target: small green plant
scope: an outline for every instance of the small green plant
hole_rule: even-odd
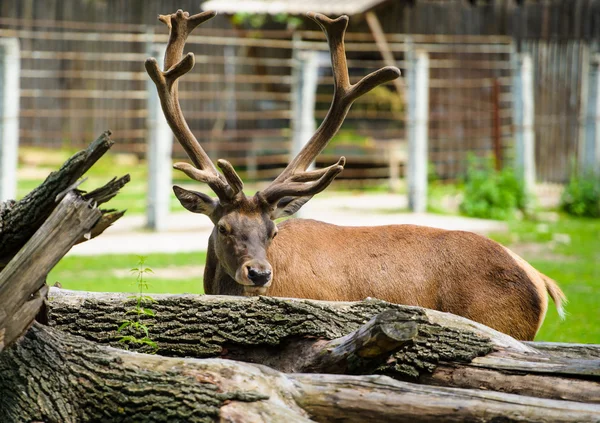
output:
[[[118,328],[118,332],[121,333],[127,329],[128,334],[121,336],[119,342],[124,343],[128,345],[135,344],[141,347],[148,346],[154,351],[158,350],[158,345],[150,338],[148,324],[144,323],[142,319],[145,316],[155,317],[155,312],[146,306],[150,304],[154,301],[150,296],[144,295],[144,289],[148,290],[148,284],[146,278],[146,274],[153,273],[152,269],[145,265],[146,257],[142,256],[138,256],[139,261],[136,267],[131,269],[131,272],[136,275],[136,283],[138,290],[137,294],[127,298],[130,300],[135,298],[135,306],[126,312],[126,316],[131,316],[131,318],[124,320]]]
[[[513,218],[518,209],[526,215],[529,201],[522,182],[515,174],[513,169],[506,167],[498,172],[494,167],[494,161],[492,157],[480,158],[470,155],[468,159],[468,165],[465,186],[464,199],[460,206],[460,211],[467,216],[491,219],[506,220]]]
[[[588,172],[581,175],[573,174],[563,192],[561,199],[561,209],[574,216],[585,217],[600,218],[600,175]]]

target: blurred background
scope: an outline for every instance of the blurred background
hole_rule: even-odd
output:
[[[142,66],[147,57],[162,57],[167,40],[167,28],[155,19],[160,12],[217,10],[219,15],[195,30],[184,49],[195,53],[196,67],[180,81],[180,99],[188,124],[212,159],[226,158],[237,168],[250,195],[276,177],[324,118],[333,95],[333,81],[326,39],[316,24],[303,15],[310,10],[334,16],[350,15],[346,46],[351,81],[389,64],[400,68],[404,77],[377,88],[355,103],[339,133],[315,162],[317,167],[331,165],[343,154],[349,164],[326,193],[316,197],[302,211],[302,216],[351,225],[414,223],[481,232],[516,250],[541,271],[558,281],[570,300],[568,321],[560,323],[552,307],[538,340],[600,342],[600,0],[446,0],[242,1],[2,0],[0,8],[0,200],[23,197],[74,152],[86,146],[107,128],[113,130],[114,151],[93,169],[85,186],[94,187],[119,174],[130,173],[133,180],[112,203],[112,207],[128,209],[127,217],[101,237],[72,251],[50,275],[66,288],[105,291],[135,290],[135,278],[128,273],[142,254],[153,271],[151,292],[202,292],[203,255],[211,228],[208,218],[184,213],[170,192],[171,183],[195,185],[170,169],[173,162],[187,159],[163,120],[153,85]]]

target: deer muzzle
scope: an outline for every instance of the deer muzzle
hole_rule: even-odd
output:
[[[254,259],[245,262],[240,266],[236,273],[235,280],[246,288],[263,288],[265,289],[271,285],[272,279],[272,266],[265,260]]]

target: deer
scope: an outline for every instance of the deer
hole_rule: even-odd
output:
[[[349,19],[345,15],[333,20],[321,14],[309,12],[307,16],[317,23],[325,33],[330,52],[334,83],[333,99],[326,117],[300,152],[268,186],[253,196],[245,196],[241,179],[227,159],[216,160],[219,172],[188,126],[178,101],[178,80],[195,66],[193,53],[183,54],[185,42],[194,28],[217,14],[211,10],[193,15],[179,10],[174,14],[158,16],[170,31],[162,71],[154,58],[146,59],[145,68],[156,86],[164,114],[175,137],[184,149],[192,163],[175,162],[174,167],[194,180],[208,185],[216,197],[174,185],[174,194],[186,210],[208,216],[214,225],[208,244],[203,284],[206,295],[261,295],[331,301],[357,301],[371,296],[392,303],[424,307],[463,316],[521,340],[533,340],[543,321],[548,307],[548,294],[553,300],[561,317],[566,298],[555,281],[539,272],[511,250],[485,237],[469,232],[410,225],[362,227],[343,227],[308,219],[293,218],[276,224],[274,220],[293,215],[315,195],[326,189],[343,169],[346,162],[344,156],[330,166],[316,170],[308,170],[310,165],[339,130],[353,102],[374,88],[400,76],[399,69],[387,66],[371,73],[354,84],[350,83],[345,51],[344,38]]]

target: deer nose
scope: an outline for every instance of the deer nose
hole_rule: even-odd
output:
[[[248,267],[248,278],[254,285],[259,286],[263,286],[271,280],[271,275],[272,273],[270,269],[259,269],[249,266]]]

